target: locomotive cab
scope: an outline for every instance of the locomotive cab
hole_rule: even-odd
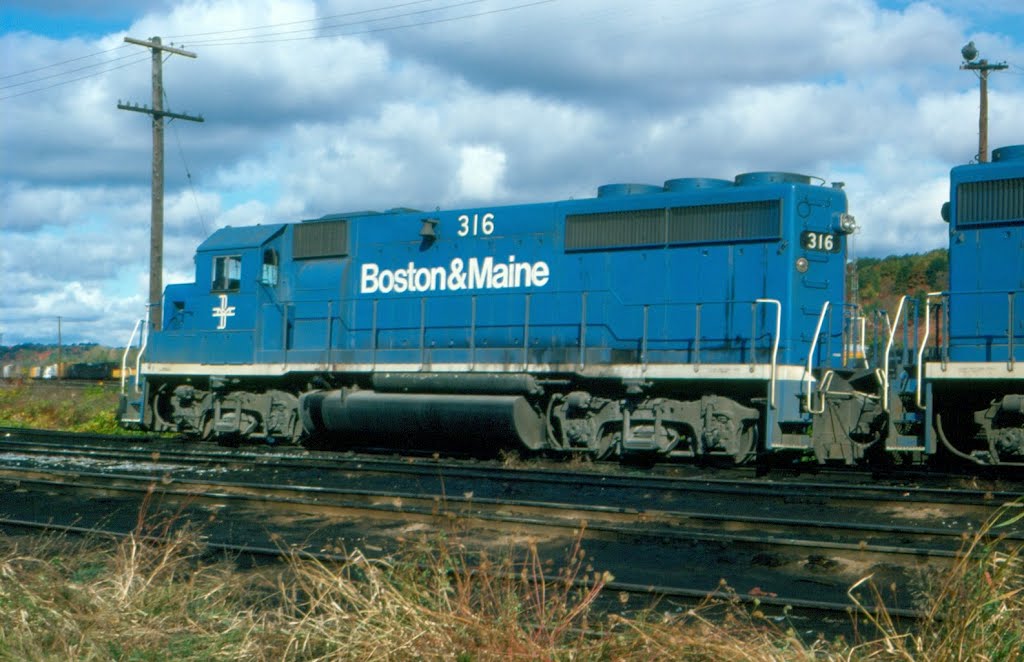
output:
[[[955,167],[951,171],[949,204],[945,212],[950,226],[949,259],[950,282],[948,291],[932,293],[927,296],[926,337],[922,344],[915,393],[917,407],[929,413],[925,434],[926,447],[933,453],[938,447],[957,457],[981,464],[1024,464],[1024,308],[1024,170],[1024,144],[993,150],[992,161]]]
[[[255,337],[259,308],[277,299],[280,285],[278,266],[283,225],[270,225],[245,228],[222,228],[199,246],[195,257],[196,273],[194,283],[170,285],[165,289],[163,331],[150,339],[150,352],[166,360],[203,364],[246,364],[254,362],[256,346]]]
[[[143,367],[147,377],[143,419],[151,430],[177,431],[205,438],[215,437],[298,438],[297,400],[294,395],[281,390],[273,377],[253,374],[251,367],[266,352],[287,344],[287,323],[272,324],[282,317],[265,315],[268,309],[280,308],[289,284],[281,274],[280,263],[285,241],[285,225],[270,225],[220,229],[198,247],[195,259],[196,274],[194,283],[169,285],[165,290],[163,329],[150,335]]]

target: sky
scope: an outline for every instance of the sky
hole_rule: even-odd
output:
[[[352,210],[510,204],[591,197],[602,183],[660,183],[679,176],[731,178],[742,172],[769,170],[796,172],[845,183],[851,211],[861,226],[853,241],[853,257],[919,253],[943,246],[948,232],[938,213],[948,194],[948,169],[978,157],[979,80],[961,69],[960,47],[973,39],[983,58],[1009,65],[989,78],[989,148],[1024,143],[1024,7],[1020,0],[925,0],[368,0],[3,0],[0,4],[0,345],[57,342],[58,318],[63,341],[124,345],[148,298],[152,136],[148,115],[117,109],[118,102],[151,105],[151,51],[123,40],[155,37],[198,56],[164,55],[165,109],[205,121],[171,120],[165,128],[165,284],[192,281],[194,248],[218,227],[292,221]]]

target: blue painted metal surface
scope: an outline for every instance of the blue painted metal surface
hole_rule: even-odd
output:
[[[731,186],[735,183],[731,180],[711,178],[704,178],[692,177],[690,178],[678,178],[665,181],[664,186],[665,190],[674,192],[706,188],[718,188]]]
[[[439,429],[420,420],[444,411],[459,429],[473,423],[482,439],[490,438],[494,426],[518,427],[514,437],[530,448],[588,449],[598,457],[616,442],[624,452],[723,452],[742,462],[756,424],[762,450],[812,450],[819,461],[860,459],[868,446],[881,441],[888,450],[933,453],[940,447],[939,411],[957,440],[941,442],[952,453],[984,464],[1024,457],[1024,408],[1018,374],[1024,353],[1024,145],[996,149],[993,162],[952,168],[950,204],[950,289],[933,297],[946,304],[916,356],[905,347],[895,376],[866,363],[845,292],[847,234],[854,228],[841,185],[815,186],[807,175],[756,171],[730,179],[672,178],[663,185],[608,184],[593,198],[424,212],[405,208],[332,214],[298,223],[220,229],[196,249],[196,281],[165,289],[163,329],[151,337],[145,358],[163,394],[150,398],[154,429],[180,427],[202,435],[216,418],[215,430],[296,438],[296,411],[307,433],[319,429],[318,417],[371,421],[401,408],[401,420],[390,421],[393,434]],[[192,384],[205,384],[205,410],[192,401]],[[702,423],[722,416],[736,432]],[[329,428],[346,433],[364,427],[350,422]],[[971,363],[958,373],[947,367]]]
[[[659,187],[612,184],[613,196],[550,203],[431,212],[331,215],[325,219],[348,218],[348,254],[324,259],[290,260],[295,224],[220,229],[198,248],[195,283],[167,287],[165,329],[151,343],[148,360],[159,363],[237,364],[299,362],[523,365],[530,364],[765,364],[771,361],[776,310],[762,299],[779,300],[782,310],[778,363],[804,366],[819,316],[827,301],[830,305],[812,365],[838,365],[841,353],[846,236],[835,232],[838,216],[847,210],[843,191],[808,184],[809,178],[783,173],[757,173],[738,177],[741,187],[718,180],[689,180],[707,185]],[[771,238],[714,239],[570,251],[565,250],[566,217],[761,202],[778,203],[778,232]],[[241,259],[241,277],[236,291],[212,290],[215,260],[232,256]],[[261,282],[261,259],[272,248],[279,256],[279,280],[272,284]],[[810,231],[835,242],[835,251],[810,250],[801,244],[801,233]],[[435,221],[436,239],[428,242],[418,232],[428,216]],[[809,267],[801,273],[794,266],[801,257]]]
[[[954,361],[981,362],[1024,361],[1024,145],[995,149],[993,162],[958,166],[951,170],[950,203],[950,245],[949,330],[947,359]]]
[[[209,252],[221,250],[231,250],[245,248],[254,248],[262,245],[285,227],[283,224],[263,225],[247,226],[235,228],[230,226],[217,230],[198,247],[198,252]]]
[[[598,198],[632,195],[659,193],[662,191],[662,187],[654,185],[631,183],[601,185],[598,189]]]

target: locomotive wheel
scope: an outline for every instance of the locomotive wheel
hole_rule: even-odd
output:
[[[213,417],[211,413],[203,417],[203,422],[201,427],[200,440],[205,441],[210,441],[213,436]]]
[[[593,460],[604,460],[619,454],[619,440],[622,438],[620,432],[613,430],[602,431],[596,444],[590,448],[588,452]]]
[[[289,443],[292,444],[299,444],[302,442],[305,431],[300,417],[296,411],[293,415],[292,429],[290,434]]]
[[[756,425],[750,425],[744,431],[739,434],[738,439],[737,447],[731,454],[734,465],[742,465],[752,460],[756,457],[757,444],[758,440],[758,430]]]

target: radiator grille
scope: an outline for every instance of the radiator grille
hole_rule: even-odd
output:
[[[1018,221],[1024,220],[1024,178],[964,183],[957,185],[957,225],[965,225],[984,223]]]
[[[722,205],[706,205],[674,208],[669,211],[668,243],[728,242],[777,239],[781,237],[781,208],[779,200],[770,200]]]
[[[781,238],[781,204],[779,200],[751,202],[582,214],[571,214],[566,216],[565,244],[566,250],[661,246],[675,244],[775,240]]]
[[[666,209],[652,209],[568,215],[566,221],[566,246],[567,250],[617,247],[662,245],[666,242],[665,225]]]
[[[348,254],[348,223],[345,219],[333,221],[305,223],[294,226],[293,249],[293,259],[306,259],[343,256]]]

